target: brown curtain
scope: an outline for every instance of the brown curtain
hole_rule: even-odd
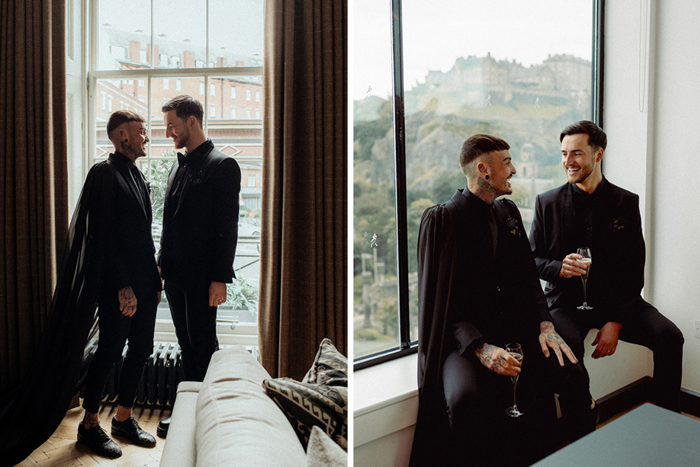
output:
[[[271,375],[301,379],[310,366],[321,340],[328,336],[342,353],[347,353],[347,0],[270,0],[266,2],[265,31],[263,174],[263,217],[259,319],[259,340],[262,363]]]
[[[65,0],[0,0],[0,219],[2,230],[0,247],[0,392],[16,385],[28,370],[39,343],[42,329],[49,310],[56,279],[57,266],[65,244],[68,225],[67,179],[65,33]]]

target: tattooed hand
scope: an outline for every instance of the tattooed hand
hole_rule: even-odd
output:
[[[563,354],[565,354],[570,361],[575,364],[579,362],[570,348],[557,332],[554,329],[554,324],[550,321],[544,321],[540,323],[540,328],[541,332],[539,336],[539,341],[544,355],[548,358],[550,355],[549,348],[553,349],[561,366],[564,366]]]
[[[120,306],[120,310],[122,314],[129,317],[133,315],[136,311],[137,305],[137,299],[135,296],[131,287],[128,286],[118,291]]]
[[[485,343],[475,349],[474,352],[484,366],[500,375],[509,376],[516,376],[521,372],[520,363],[508,352],[504,349],[490,344]]]

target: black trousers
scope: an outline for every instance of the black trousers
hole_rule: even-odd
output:
[[[517,405],[525,415],[518,418],[509,418],[504,411],[514,403],[512,382],[510,377],[499,375],[488,369],[472,354],[461,355],[456,350],[448,356],[443,366],[443,386],[452,439],[449,444],[455,451],[453,458],[465,460],[464,465],[530,465],[554,451],[564,439],[574,440],[592,431],[595,427],[590,408],[590,397],[583,385],[586,373],[580,364],[561,367],[552,351],[549,359],[544,356],[538,343],[534,341],[523,345],[524,359],[521,373],[517,385]],[[563,434],[557,425],[554,392],[560,393],[560,404],[567,404],[572,414],[571,421],[577,420]]]
[[[629,314],[629,319],[623,322],[619,338],[624,341],[645,346],[653,351],[654,359],[653,390],[652,399],[655,404],[676,412],[680,412],[680,390],[682,374],[682,362],[684,338],[677,326],[664,316],[654,307],[640,297],[633,310]],[[583,362],[584,348],[584,340],[591,328],[600,329],[608,320],[601,311],[596,309],[585,311],[570,307],[568,308],[555,308],[550,310],[557,331],[572,349],[579,361]],[[589,388],[589,379],[586,371],[586,388]]]
[[[145,363],[153,351],[153,344],[157,302],[156,292],[142,297],[137,297],[137,310],[132,317],[124,316],[119,309],[118,291],[100,297],[98,314],[99,318],[99,338],[97,350],[90,365],[85,383],[83,407],[88,412],[97,413],[107,379],[112,368],[120,360],[127,338],[129,343],[127,354],[120,373],[118,404],[125,407],[132,407]]]
[[[212,355],[219,347],[216,331],[216,323],[217,307],[209,307],[209,287],[180,286],[170,281],[165,281],[165,290],[180,347],[185,380],[190,381],[203,381]]]

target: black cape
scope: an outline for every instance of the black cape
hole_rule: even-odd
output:
[[[94,166],[89,172],[73,216],[50,310],[43,332],[40,346],[28,374],[20,385],[0,397],[0,466],[13,465],[21,462],[52,435],[63,419],[84,376],[90,351],[94,347],[97,333],[97,300],[100,291],[105,254],[101,239],[108,237],[114,178],[111,162],[102,162]]]
[[[448,203],[429,207],[422,216],[417,249],[418,259],[419,331],[418,372],[419,405],[410,463],[411,467],[461,465],[466,460],[454,458],[454,452],[449,445],[451,437],[443,387],[442,366],[448,355],[460,344],[464,350],[480,339],[498,345],[505,346],[504,339],[515,335],[534,337],[535,343],[539,332],[539,321],[551,321],[519,212],[513,201],[502,199],[493,203],[494,217],[499,225],[498,242],[498,260],[488,258],[491,254],[491,237],[482,235],[488,227],[487,221],[479,213],[478,203],[484,203],[460,189]],[[466,320],[459,343],[454,333],[455,321]],[[511,297],[502,303],[497,297],[500,293],[500,287],[509,287],[504,296]],[[494,305],[508,315],[506,320],[493,309]],[[508,310],[522,310],[510,315]],[[459,252],[466,248],[469,254]],[[499,293],[487,291],[497,289]]]

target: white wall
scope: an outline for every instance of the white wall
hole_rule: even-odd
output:
[[[653,229],[654,247],[651,252],[654,304],[679,326],[685,337],[683,387],[700,392],[700,340],[695,337],[695,320],[700,318],[700,292],[696,270],[700,253],[697,249],[697,240],[700,229],[700,184],[696,175],[700,172],[700,158],[695,153],[700,145],[700,89],[698,82],[700,63],[697,59],[697,44],[700,39],[700,3],[681,0],[665,0],[657,5],[656,89],[654,142],[653,201],[654,222]]]

